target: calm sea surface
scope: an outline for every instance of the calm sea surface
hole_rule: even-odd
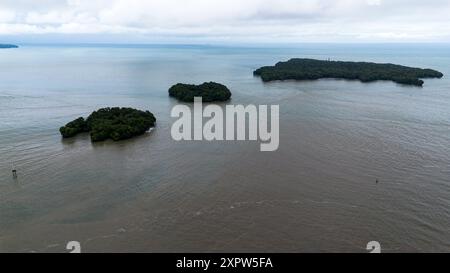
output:
[[[187,46],[23,46],[18,49],[0,50],[0,252],[64,252],[67,241],[81,241],[83,251],[130,252],[221,252],[225,251],[286,252],[364,252],[368,241],[378,240],[386,252],[450,252],[450,45],[311,45],[274,48]],[[228,85],[233,93],[232,104],[280,104],[280,147],[277,152],[261,153],[257,142],[174,142],[170,135],[170,110],[178,102],[168,97],[167,88],[178,82],[201,83],[205,81],[217,81]],[[423,88],[401,86],[390,82],[362,83],[355,81],[331,80],[263,83],[252,75],[253,69],[294,57],[385,62],[437,69],[447,75],[442,79],[426,80]],[[157,128],[145,135],[128,141],[92,144],[87,134],[68,140],[62,140],[57,128],[73,119],[105,106],[125,106],[151,110],[158,118]],[[18,170],[19,178],[13,181],[11,170],[13,165]]]

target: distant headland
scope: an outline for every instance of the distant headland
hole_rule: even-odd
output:
[[[91,140],[94,142],[103,141],[109,139],[116,141],[127,139],[143,134],[156,125],[156,119],[153,114],[148,111],[142,111],[130,108],[117,108],[103,108],[94,112],[86,119],[81,117],[71,122],[60,128],[60,132],[63,138],[68,138],[73,137],[80,133],[86,132],[90,132]]]
[[[401,84],[419,86],[423,86],[424,81],[420,79],[431,78],[442,78],[443,74],[437,70],[427,69],[415,68],[392,64],[382,64],[366,62],[355,62],[329,61],[309,59],[292,59],[286,62],[280,62],[273,66],[262,67],[254,71],[254,75],[259,76],[265,82],[280,80],[315,80],[325,78],[332,78],[354,80],[359,80],[362,82],[371,82],[381,80],[392,81]]]
[[[19,46],[11,44],[0,44],[0,49],[14,48],[18,48]]]
[[[181,101],[186,102],[193,102],[195,97],[202,97],[203,102],[228,101],[231,97],[231,91],[224,85],[218,83],[212,82],[206,82],[200,85],[184,84],[179,83],[173,86],[169,89],[169,96],[174,97]]]

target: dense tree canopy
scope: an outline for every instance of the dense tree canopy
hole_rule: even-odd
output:
[[[195,97],[202,97],[203,102],[226,101],[230,99],[232,94],[229,89],[225,86],[221,84],[213,82],[206,82],[200,85],[182,84],[180,83],[173,86],[169,89],[169,95],[176,98],[181,101],[186,102],[193,102]]]
[[[142,111],[130,108],[117,108],[104,108],[94,112],[86,119],[81,117],[69,123],[65,126],[60,128],[61,135],[65,138],[73,137],[79,133],[86,132],[90,132],[92,142],[102,141],[107,139],[111,139],[115,141],[126,139],[143,134],[149,130],[150,128],[155,126],[156,120],[153,114],[148,111]]]
[[[84,118],[82,117],[81,117],[71,122],[60,128],[60,132],[61,134],[64,138],[68,138],[76,136],[79,133],[85,132],[89,132],[90,130]]]
[[[286,62],[280,62],[273,66],[268,66],[260,68],[254,71],[254,75],[260,76],[264,82],[279,80],[314,80],[324,78],[334,78],[354,80],[359,80],[363,82],[370,82],[380,80],[389,80],[397,83],[410,85],[423,86],[422,78],[440,78],[444,75],[436,70],[427,69],[413,68],[399,65],[389,64],[382,64],[362,62],[325,61],[310,59],[292,59]]]

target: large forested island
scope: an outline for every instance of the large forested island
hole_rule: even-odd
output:
[[[333,78],[353,80],[359,80],[362,82],[371,82],[381,80],[387,80],[402,84],[420,86],[424,84],[423,78],[439,78],[443,77],[443,73],[430,69],[415,68],[392,64],[382,64],[366,62],[355,62],[329,61],[309,59],[292,59],[286,62],[280,62],[273,66],[268,66],[260,68],[253,72],[255,76],[260,76],[262,80],[266,82],[278,80],[315,80],[325,78]]]
[[[17,45],[7,44],[0,44],[0,49],[11,48],[18,48],[18,47]]]
[[[186,102],[193,102],[195,97],[202,97],[203,102],[228,101],[231,97],[231,91],[224,85],[218,83],[212,82],[206,82],[200,85],[184,84],[179,83],[173,86],[169,89],[169,95],[176,98],[181,101]]]
[[[60,128],[61,135],[65,138],[73,137],[80,133],[86,132],[90,132],[91,140],[94,142],[102,141],[108,139],[116,141],[127,139],[143,134],[156,125],[156,119],[153,114],[148,111],[142,111],[130,108],[117,108],[104,108],[94,112],[86,119],[81,117]]]

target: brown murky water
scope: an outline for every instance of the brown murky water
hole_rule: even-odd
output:
[[[450,75],[450,51],[441,45],[431,50],[419,46],[403,47],[331,46],[268,49],[196,47],[24,47],[16,51],[0,51],[0,175],[0,252],[64,252],[67,241],[80,241],[84,252],[247,252],[364,252],[367,242],[375,240],[380,242],[384,251],[450,252],[450,81],[446,78],[439,80],[427,80],[424,88],[405,87],[386,82],[368,83],[329,80],[264,84],[251,73],[254,68],[297,56],[383,61],[435,68]],[[280,104],[280,148],[277,152],[261,153],[257,142],[176,142],[171,139],[169,112],[177,102],[167,97],[167,88],[178,82],[200,82],[209,80],[222,81],[233,90],[233,104]],[[62,141],[58,133],[59,126],[75,117],[87,114],[101,106],[128,106],[151,110],[158,118],[158,126],[147,135],[125,142],[92,144],[87,135]],[[12,180],[11,163],[18,169],[19,179]]]

